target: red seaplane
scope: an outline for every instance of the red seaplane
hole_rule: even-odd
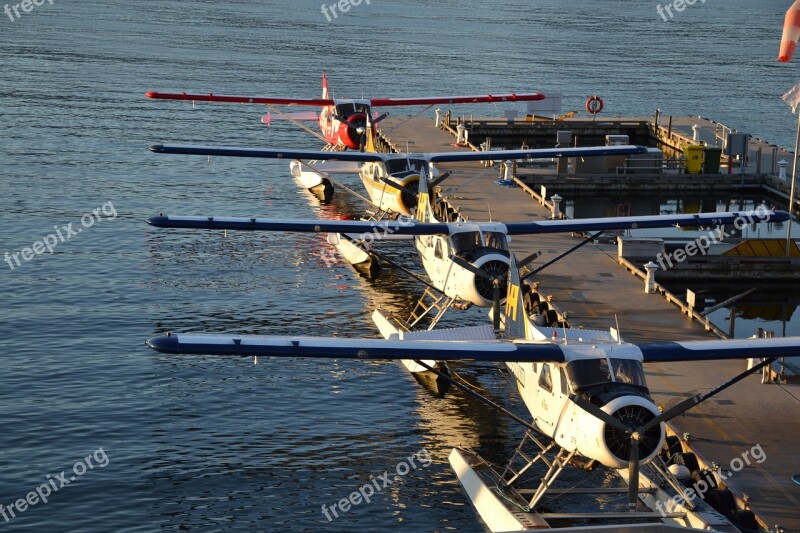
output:
[[[320,138],[332,146],[341,149],[363,150],[366,142],[368,116],[373,126],[388,115],[371,115],[373,106],[378,107],[456,104],[532,101],[545,99],[545,95],[538,93],[489,95],[401,98],[344,99],[330,97],[326,75],[322,74],[322,97],[317,99],[201,94],[147,92],[146,97],[153,99],[259,104],[265,105],[272,111],[293,122],[311,120],[317,120],[322,134]],[[279,105],[320,107],[318,116],[316,112],[297,113],[285,113],[274,107]],[[261,120],[268,125],[271,123],[272,117],[269,113]]]

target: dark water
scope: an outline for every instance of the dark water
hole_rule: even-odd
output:
[[[402,96],[539,90],[564,92],[566,109],[579,109],[588,94],[602,94],[610,114],[651,114],[659,106],[665,113],[705,115],[786,146],[791,143],[795,122],[778,96],[796,82],[795,65],[779,66],[775,59],[786,2],[730,0],[697,4],[664,23],[652,3],[629,0],[504,2],[372,0],[327,23],[317,2],[54,1],[12,20],[0,14],[0,108],[2,131],[0,222],[4,228],[0,253],[14,254],[70,223],[84,230],[12,270],[4,260],[0,279],[2,370],[0,381],[0,503],[7,506],[65,471],[67,480],[91,459],[95,467],[0,526],[9,530],[138,531],[167,530],[377,530],[398,525],[412,531],[476,530],[479,526],[445,460],[454,444],[474,446],[498,462],[515,446],[521,431],[457,394],[434,400],[393,363],[225,360],[209,357],[164,357],[144,348],[143,339],[163,330],[375,335],[369,316],[373,308],[406,309],[418,288],[392,272],[370,285],[341,263],[328,268],[319,256],[319,236],[220,235],[151,231],[142,220],[155,213],[264,215],[280,217],[339,216],[357,213],[359,204],[346,199],[322,208],[289,180],[285,163],[156,156],[145,146],[160,141],[316,147],[316,140],[289,127],[264,128],[258,108],[146,101],[147,89],[318,96],[320,72],[326,70],[337,96]],[[320,511],[424,448],[432,458],[431,466],[415,470],[329,525]],[[461,367],[464,376],[521,411],[503,377],[487,367]],[[450,325],[484,320],[470,313],[450,316]],[[501,113],[501,109],[475,108],[476,113]]]

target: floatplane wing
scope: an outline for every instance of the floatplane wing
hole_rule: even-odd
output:
[[[165,228],[198,229],[246,231],[304,232],[313,233],[317,232],[354,234],[369,233],[376,235],[446,235],[454,228],[459,228],[457,223],[425,223],[407,219],[376,221],[352,221],[308,219],[284,219],[200,216],[175,216],[162,214],[148,218],[147,222],[150,226]],[[746,212],[712,213],[681,215],[614,217],[570,220],[550,220],[516,223],[483,223],[496,231],[504,226],[508,235],[595,231],[625,229],[669,227],[700,227],[733,223],[740,219],[757,222],[788,220],[788,213],[780,211],[751,211]],[[480,228],[482,223],[470,223]]]
[[[324,160],[359,162],[377,162],[401,158],[420,159],[435,163],[464,162],[471,162],[487,160],[516,160],[532,158],[585,157],[615,155],[629,155],[647,153],[646,147],[631,145],[622,146],[515,150],[497,150],[482,152],[454,152],[397,154],[362,152],[343,152],[300,150],[260,149],[240,147],[223,147],[188,145],[170,145],[156,144],[149,147],[151,152],[172,154],[245,157],[279,159]]]
[[[404,340],[326,337],[233,335],[171,333],[147,339],[146,344],[151,348],[162,353],[234,356],[254,356],[328,358],[374,360],[429,359],[444,361],[526,362],[563,362],[580,355],[572,350],[569,345],[548,341],[537,342],[520,340],[470,341]],[[596,347],[607,350],[612,357],[615,350],[624,351],[626,358],[641,358],[643,362],[686,361],[785,357],[800,356],[800,337],[762,339],[645,343],[639,345],[600,343]]]
[[[367,152],[339,152],[304,150],[260,149],[233,147],[222,147],[187,145],[162,145],[158,144],[149,146],[150,151],[157,153],[195,155],[262,158],[298,160],[332,160],[350,162],[379,162],[386,160],[386,154]]]
[[[300,98],[253,96],[227,95],[222,95],[210,93],[205,94],[175,93],[167,93],[152,91],[145,93],[147,98],[156,99],[217,102],[228,103],[243,103],[273,105],[306,106],[323,107],[336,104],[334,100],[329,98],[316,98],[304,99]]]
[[[327,98],[313,98],[309,99],[282,97],[259,96],[206,94],[172,93],[150,91],[146,93],[146,98],[155,99],[233,103],[323,107],[333,105],[337,102],[333,99]],[[515,102],[541,100],[545,98],[545,94],[535,93],[529,93],[519,94],[509,93],[497,95],[478,95],[407,98],[380,98],[358,99],[372,105],[381,107],[423,105]]]

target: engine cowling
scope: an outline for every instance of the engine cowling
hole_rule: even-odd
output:
[[[353,113],[347,117],[344,121],[340,122],[338,135],[341,142],[350,149],[359,150],[364,143],[366,134],[367,120],[367,115],[363,113]]]
[[[576,406],[579,411],[575,426],[577,432],[574,441],[580,454],[589,458],[594,459],[611,468],[627,468],[630,455],[631,441],[624,433]],[[657,416],[659,412],[655,404],[645,397],[634,395],[626,395],[615,398],[600,408],[625,423],[624,424],[634,427],[640,427]],[[665,425],[662,423],[643,434],[639,439],[640,462],[644,464],[652,460],[662,447],[665,437]]]
[[[460,298],[481,307],[491,307],[493,303],[493,286],[490,280],[464,269],[460,269],[458,288],[458,294]],[[490,252],[478,257],[471,262],[474,266],[492,276],[501,276],[500,285],[501,301],[505,298],[508,272],[510,261],[509,257],[499,253]]]

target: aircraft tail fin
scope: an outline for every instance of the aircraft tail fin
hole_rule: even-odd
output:
[[[420,173],[418,187],[418,200],[415,215],[415,219],[420,222],[430,222],[432,218],[429,214],[430,207],[429,206],[429,191],[427,177],[427,169],[423,169]]]
[[[508,278],[508,289],[505,310],[505,327],[506,337],[523,339],[527,339],[527,317],[524,307],[524,301],[518,265],[514,254],[511,253]]]
[[[322,99],[328,99],[329,97],[328,84],[326,76],[324,72],[322,74]]]
[[[366,130],[364,144],[364,151],[369,152],[377,152],[374,142],[375,131],[374,118],[368,112],[366,119]]]

